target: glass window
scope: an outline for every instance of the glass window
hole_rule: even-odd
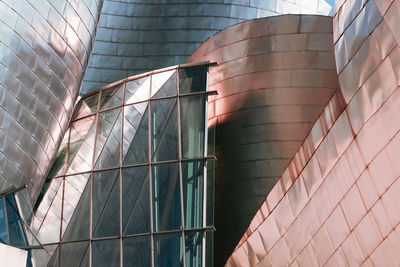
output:
[[[101,91],[100,102],[100,110],[103,110],[122,105],[123,93],[124,84],[121,84],[114,87],[106,89]]]
[[[66,243],[61,245],[60,254],[60,267],[67,267],[74,266],[78,267],[82,266],[88,266],[89,264],[89,242],[85,241],[87,242],[82,242]]]
[[[120,232],[119,217],[119,205],[120,201],[119,196],[119,170],[112,170],[108,171],[96,172],[93,175],[93,190],[92,203],[93,207],[92,216],[92,228],[94,237],[118,236]]]
[[[74,113],[73,120],[75,120],[91,114],[96,113],[98,105],[98,99],[99,95],[100,94],[96,93],[83,98],[79,101],[78,107],[76,108]]]
[[[202,251],[203,235],[203,231],[187,231],[189,232],[185,232],[185,239],[186,267],[201,267],[202,265]]]
[[[179,78],[180,94],[190,93],[195,92],[199,92],[206,91],[207,68],[207,66],[194,66],[196,67],[180,68],[179,71]]]
[[[150,76],[146,76],[146,77],[141,78],[127,82],[126,84],[125,103],[127,104],[139,102],[144,101],[150,99]]]
[[[160,100],[151,101],[151,138],[152,158],[152,162],[156,162],[170,160],[178,159],[178,131],[176,101],[176,99],[166,99]]]
[[[129,266],[133,267],[140,266],[151,266],[151,253],[150,240],[150,236],[139,236],[141,237],[123,238],[123,266]]]
[[[0,198],[0,242],[5,243],[3,244],[8,244],[8,239],[6,225],[6,221],[4,207],[4,199],[2,198]]]
[[[93,241],[92,244],[92,266],[99,267],[109,267],[120,266],[120,239],[113,239],[109,240]]]
[[[144,167],[124,168],[122,170],[122,210],[123,230],[123,234],[133,234],[150,232],[150,196],[149,187],[148,166],[142,166]]]
[[[203,207],[204,179],[203,175],[204,171],[204,166],[203,161],[196,161],[192,162],[182,162],[182,171],[183,193],[184,204],[185,224],[185,229],[192,228],[198,228],[203,226]]]
[[[170,70],[172,71],[167,71],[155,74],[152,75],[151,88],[151,93],[152,99],[169,96],[173,96],[177,95],[177,85],[176,70]]]
[[[161,231],[177,229],[181,228],[181,216],[180,195],[179,172],[178,163],[174,163],[170,164],[160,164],[152,166],[153,205],[153,213],[154,231]]]
[[[10,240],[9,244],[13,246],[23,246],[27,245],[27,244],[22,223],[19,214],[16,202],[14,197],[14,193],[6,196],[6,202],[7,216],[9,231]]]
[[[183,257],[182,236],[182,232],[177,232],[179,233],[159,234],[154,235],[154,263],[155,267],[176,267],[183,266]]]
[[[182,156],[184,159],[204,157],[204,144],[205,122],[205,109],[206,99],[204,95],[197,95],[195,96],[188,96],[180,98],[181,120],[182,152]]]

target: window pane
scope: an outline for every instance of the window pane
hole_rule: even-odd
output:
[[[127,266],[138,267],[143,266],[143,267],[147,266],[151,266],[151,253],[150,240],[150,236],[141,236],[139,237],[127,238],[123,239],[123,267]]]
[[[5,243],[3,244],[8,244],[8,240],[6,226],[6,220],[4,210],[4,199],[2,198],[0,198],[0,242]]]
[[[155,267],[174,267],[183,266],[183,257],[182,236],[182,232],[177,233],[165,234],[154,235],[154,261]]]
[[[185,228],[198,228],[203,226],[203,203],[204,187],[203,180],[204,166],[203,161],[197,161],[193,162],[183,162],[182,165],[183,196],[184,201],[185,221]]]
[[[153,205],[153,213],[154,231],[160,231],[178,229],[181,227],[181,212],[180,199],[178,163],[173,163],[171,164],[161,164],[152,166]]]
[[[180,67],[179,71],[180,94],[205,91],[206,89],[206,84],[207,66],[195,66],[197,67],[181,68]]]
[[[151,85],[152,83],[151,93],[152,99],[168,96],[173,96],[177,94],[177,85],[176,70],[170,70],[172,71],[167,71],[155,74],[152,75],[152,80]]]
[[[93,94],[81,99],[78,105],[78,107],[74,113],[73,118],[73,120],[95,113],[97,111],[98,103],[98,97],[99,97],[98,93],[94,94]]]
[[[133,234],[150,232],[150,196],[149,187],[148,166],[141,167],[127,168],[122,169],[122,206],[123,234]]]
[[[199,158],[204,156],[204,144],[205,122],[205,110],[206,98],[202,95],[198,95],[196,96],[188,96],[180,98],[181,120],[182,148],[182,157],[186,159],[191,158]]]
[[[157,100],[151,102],[151,135],[152,157],[152,162],[171,160],[178,159],[178,131],[177,120],[176,99],[165,99],[163,100]]]
[[[186,267],[201,267],[202,265],[202,252],[203,232],[201,231],[188,231],[190,232],[185,232],[185,239]]]
[[[130,81],[126,83],[125,103],[127,104],[134,103],[147,100],[150,99],[150,76],[146,76],[148,77],[145,77]]]
[[[98,267],[102,267],[104,266],[109,267],[120,266],[120,239],[111,239],[113,240],[92,241],[92,266]]]
[[[121,84],[116,86],[108,89],[104,90],[101,91],[100,102],[100,110],[102,110],[122,105],[124,83]]]
[[[60,255],[60,266],[63,267],[67,267],[74,266],[78,267],[82,266],[88,266],[89,264],[89,242],[75,242],[73,243],[62,244],[61,246]]]
[[[119,195],[119,170],[110,170],[112,171],[95,172],[93,175],[93,190],[92,203],[93,201],[92,224],[94,237],[118,236],[120,231],[119,220],[119,202],[120,204]]]
[[[20,219],[20,218],[17,206],[14,196],[14,194],[10,194],[6,196],[6,202],[7,216],[9,231],[10,241],[10,245],[15,246],[23,246],[27,245],[27,244],[22,223]]]
[[[126,106],[124,112],[124,123],[123,156],[123,165],[131,165],[140,163],[144,163],[149,161],[148,155],[149,151],[149,135],[148,106],[148,102],[144,102],[136,105]]]

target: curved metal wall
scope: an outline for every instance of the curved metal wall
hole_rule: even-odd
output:
[[[265,201],[226,266],[275,266],[286,265],[311,266],[398,266],[400,262],[398,257],[400,250],[400,214],[399,210],[400,180],[399,156],[400,146],[400,87],[400,31],[398,26],[400,14],[400,1],[361,1],[347,1],[343,0],[336,3],[336,14],[334,18],[334,35],[336,60],[342,96],[337,96],[340,101],[331,101],[298,152],[296,156]],[[308,152],[305,147],[312,147]]]
[[[57,150],[59,144],[68,124],[87,64],[102,3],[102,0],[70,1],[16,0],[18,1],[0,1],[0,141],[0,191],[27,184],[32,202],[40,190],[46,174]]]
[[[251,19],[282,14],[320,14],[327,15],[331,10],[331,5],[325,0],[247,0],[243,1],[227,0],[184,1],[178,0],[165,1],[151,0],[105,0],[102,12],[93,52],[82,89],[83,94],[120,79],[136,74],[172,65],[183,63],[192,52],[205,40],[218,31],[235,24]]]
[[[318,117],[338,86],[333,49],[332,32],[332,17],[291,15],[252,20],[227,28],[209,39],[198,48],[188,60],[189,62],[216,61],[219,66],[210,70],[210,90],[218,90],[218,95],[209,103],[209,127],[216,124],[216,142],[215,217],[216,232],[215,237],[215,266],[222,266],[243,234],[257,210],[291,160]]]

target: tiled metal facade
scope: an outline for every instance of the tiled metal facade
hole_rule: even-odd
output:
[[[102,4],[101,0],[72,1],[64,0],[6,0],[0,2],[0,191],[26,184],[33,202],[40,190],[45,176],[56,153],[62,137],[66,130],[88,61],[88,57],[91,52],[93,38]]]
[[[81,93],[86,93],[101,86],[129,76],[159,68],[183,63],[196,48],[209,37],[227,27],[251,19],[282,14],[317,14],[328,15],[332,7],[324,0],[246,0],[242,1],[228,0],[183,1],[179,0],[166,1],[152,0],[105,0],[93,51],[85,77]]]
[[[336,14],[334,18],[334,34],[336,61],[341,89],[334,95],[294,158],[259,210],[226,266],[277,266],[281,265],[304,266],[398,266],[400,262],[399,256],[400,248],[400,179],[399,159],[400,141],[400,119],[397,115],[400,111],[400,33],[398,25],[400,13],[400,0],[390,1],[347,1],[336,1]]]
[[[333,48],[331,17],[299,15],[287,15],[248,21],[225,29],[202,44],[187,61],[192,62],[209,60],[218,63],[218,67],[212,69],[210,73],[210,90],[218,90],[218,95],[214,97],[210,103],[208,118],[210,127],[216,127],[216,179],[215,224],[217,230],[215,234],[215,266],[222,266],[232,252],[262,203],[295,154],[314,123],[338,87]]]

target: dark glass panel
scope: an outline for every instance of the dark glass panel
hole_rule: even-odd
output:
[[[123,266],[136,267],[147,266],[151,266],[151,253],[150,240],[150,236],[142,236],[138,237],[127,238],[123,239]]]
[[[206,237],[205,252],[205,266],[213,266],[213,261],[214,263],[213,257],[213,253],[214,247],[213,249],[214,241],[214,232],[210,231],[206,231],[208,232],[205,232]]]
[[[88,216],[90,213],[90,183],[88,178],[87,180],[88,174],[83,175],[69,177],[66,177],[65,186],[65,190],[63,214],[63,233],[62,240],[64,241],[81,240],[89,238],[89,232],[90,216]]]
[[[201,267],[202,265],[202,249],[203,235],[203,231],[187,231],[189,232],[185,232],[185,245],[186,267]]]
[[[47,265],[47,267],[59,267],[60,246],[58,244],[57,247],[53,254],[52,255]],[[41,255],[37,257],[34,258],[41,258],[39,257],[43,255]],[[45,264],[41,266],[46,266]]]
[[[120,231],[119,220],[119,205],[120,201],[119,196],[119,170],[109,170],[111,171],[95,172],[93,175],[93,183],[92,202],[93,208],[92,217],[93,236],[97,237],[118,236]]]
[[[67,267],[74,266],[79,267],[88,266],[89,264],[89,242],[87,241],[85,242],[78,242],[62,244],[61,246],[60,255],[60,267]]]
[[[127,104],[139,102],[144,101],[150,99],[150,76],[146,76],[146,77],[141,78],[127,82],[126,84],[125,103]]]
[[[170,70],[172,71],[167,71],[155,74],[152,75],[152,79],[151,84],[152,84],[151,91],[152,99],[168,96],[173,96],[177,95],[177,83],[176,70]]]
[[[100,102],[100,110],[104,110],[110,108],[122,105],[123,93],[124,84],[123,83],[121,84],[111,88],[106,89],[101,91]]]
[[[157,100],[151,102],[151,135],[152,157],[152,161],[155,162],[178,159],[178,131],[177,118],[176,99],[165,99],[163,100]]]
[[[123,165],[128,165],[140,163],[144,163],[149,161],[148,155],[149,151],[149,136],[148,105],[148,101],[143,103],[130,106],[126,106],[124,112],[124,128],[123,151]]]
[[[26,246],[27,244],[23,226],[20,218],[17,205],[14,197],[14,193],[6,196],[6,201],[7,217],[9,232],[10,241],[9,244],[13,246]]]
[[[184,201],[185,228],[198,228],[203,226],[203,216],[204,182],[204,165],[203,161],[196,161],[192,162],[183,162],[182,165],[183,196]]]
[[[182,157],[186,159],[193,158],[199,158],[204,156],[204,145],[205,123],[205,113],[206,97],[203,95],[197,95],[195,96],[188,96],[180,98],[181,119],[182,149]]]
[[[64,136],[57,153],[53,164],[47,177],[50,178],[64,174],[66,167],[66,159],[67,147],[69,139],[70,130],[68,129]]]
[[[99,267],[107,266],[108,267],[120,266],[120,239],[110,239],[112,240],[92,241],[92,266]]]
[[[4,207],[4,199],[2,198],[0,198],[0,242],[5,243],[3,244],[8,244],[8,239],[6,225],[6,221]]]
[[[95,165],[94,169],[100,169],[107,168],[116,167],[120,165],[120,151],[121,129],[121,112],[119,116],[116,120],[111,132],[108,137],[103,147]]]
[[[87,116],[96,112],[97,111],[98,103],[98,93],[96,93],[85,97],[84,97],[80,100],[78,104],[78,108],[76,108],[73,116],[73,120],[75,120],[82,117]]]
[[[177,232],[179,233],[159,234],[154,235],[154,263],[155,267],[174,267],[183,266],[183,257],[182,236],[182,232]]]
[[[215,187],[214,180],[215,160],[208,160],[207,163],[207,188],[206,201],[207,205],[206,214],[206,226],[210,226],[214,225],[214,207],[215,201],[214,203],[215,195],[214,197],[215,192],[214,187]]]
[[[173,163],[171,164],[160,164],[152,166],[153,208],[153,213],[154,231],[160,231],[178,229],[181,227],[181,216],[180,195],[179,172],[178,163]]]
[[[95,157],[95,161],[96,163],[98,157],[102,151],[105,145],[113,130],[115,124],[117,124],[117,128],[120,128],[120,123],[116,123],[118,119],[120,120],[119,116],[121,109],[117,108],[119,109],[116,109],[100,113],[99,114],[98,118],[97,131],[96,140]],[[120,129],[116,129],[117,132]],[[118,155],[119,157],[119,153],[117,153]]]
[[[149,187],[148,166],[141,167],[127,168],[122,169],[122,206],[123,234],[133,234],[150,232],[150,196]]]
[[[190,93],[195,92],[199,92],[206,91],[207,66],[194,66],[196,67],[180,68],[179,71],[179,76],[180,94]]]

